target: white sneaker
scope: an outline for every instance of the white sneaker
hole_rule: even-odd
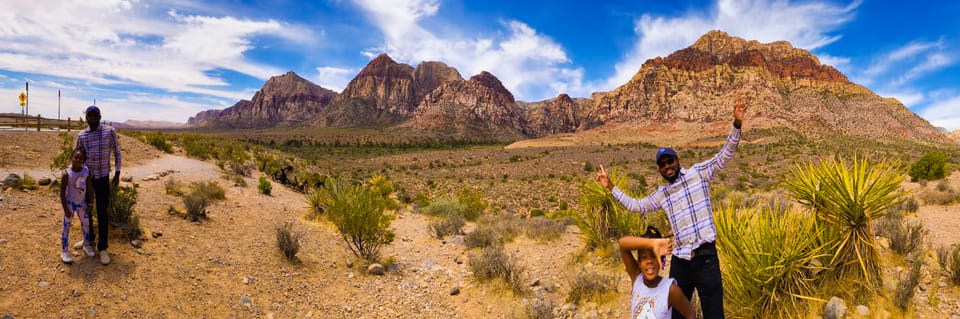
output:
[[[106,250],[100,250],[99,253],[100,262],[102,265],[106,265],[110,263],[110,259],[108,254]]]
[[[81,245],[83,246],[83,250],[86,254],[87,256],[91,257],[95,256],[96,251],[95,250],[92,246],[88,245]]]
[[[69,264],[73,262],[71,253],[67,252],[62,252],[61,254],[61,258],[64,263]]]

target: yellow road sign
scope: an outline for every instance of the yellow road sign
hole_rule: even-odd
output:
[[[24,93],[22,91],[18,97],[21,104],[24,104],[27,99],[27,95]]]

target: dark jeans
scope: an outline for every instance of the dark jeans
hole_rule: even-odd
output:
[[[94,178],[92,182],[95,194],[96,202],[95,201],[97,226],[99,235],[99,241],[97,241],[97,251],[106,250],[108,246],[108,236],[110,215],[108,211],[110,206],[110,190],[111,186],[109,176],[100,178]],[[97,239],[96,233],[91,230],[88,234],[88,242],[92,242]]]
[[[674,278],[688,300],[692,298],[694,288],[698,292],[701,308],[705,319],[718,318],[724,318],[723,305],[723,289],[718,257],[714,243],[708,243],[702,245],[694,251],[694,256],[691,261],[678,258],[671,258],[670,276]],[[683,318],[679,312],[673,310],[673,319],[679,319]]]

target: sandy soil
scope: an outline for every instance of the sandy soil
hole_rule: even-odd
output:
[[[245,179],[249,187],[228,184],[214,164],[174,155],[164,155],[139,142],[124,137],[124,170],[140,188],[136,210],[147,238],[139,250],[115,234],[110,238],[111,265],[104,266],[74,250],[75,263],[65,266],[58,257],[61,213],[56,195],[46,187],[30,192],[8,190],[0,195],[0,295],[0,314],[17,318],[80,317],[126,318],[512,318],[521,315],[526,303],[540,294],[562,306],[568,287],[566,279],[581,267],[594,268],[618,277],[620,297],[601,306],[591,304],[579,308],[580,317],[625,318],[628,305],[629,281],[619,265],[609,265],[595,259],[573,261],[583,244],[573,226],[557,241],[539,242],[523,238],[507,245],[506,252],[520,256],[534,290],[526,299],[511,296],[492,286],[474,281],[467,263],[467,250],[458,235],[442,241],[430,236],[429,217],[401,209],[392,225],[397,236],[393,244],[383,248],[382,255],[395,257],[396,265],[383,276],[369,275],[347,248],[339,235],[331,225],[304,219],[307,209],[302,195],[274,184],[272,197],[257,193],[255,177]],[[0,132],[0,174],[46,171],[53,153],[41,146],[56,140],[56,135]],[[196,223],[167,212],[170,206],[182,206],[179,198],[164,193],[164,182],[171,178],[184,182],[216,180],[225,187],[227,200],[214,204],[209,210],[209,220]],[[919,215],[934,242],[942,244],[960,243],[958,206],[922,206]],[[925,296],[918,296],[916,318],[958,317],[960,313],[960,293],[952,286],[940,289],[940,306],[929,307]],[[276,247],[275,226],[291,221],[304,235],[298,263],[287,262]],[[146,176],[169,169],[175,172],[157,181],[143,181]],[[79,239],[79,223],[73,224],[71,243]],[[960,174],[951,179],[960,190]]]

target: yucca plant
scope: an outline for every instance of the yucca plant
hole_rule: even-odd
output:
[[[849,164],[841,158],[824,159],[817,165],[811,162],[795,165],[785,183],[786,188],[794,199],[810,209],[825,228],[823,233],[835,236],[820,236],[834,253],[829,263],[834,269],[831,273],[839,286],[854,287],[841,292],[852,297],[861,298],[879,290],[881,283],[881,260],[873,239],[874,235],[870,222],[883,217],[889,208],[903,201],[903,194],[898,189],[905,176],[897,170],[898,163],[884,161],[873,163],[858,157]]]
[[[627,234],[640,234],[645,228],[646,223],[640,214],[631,213],[612,196],[609,191],[597,182],[592,180],[585,183],[580,189],[580,203],[584,210],[574,213],[573,217],[589,247],[594,248],[608,244],[611,239],[615,239]],[[626,182],[624,178],[611,170],[609,174],[610,181],[622,189],[625,189]]]
[[[808,310],[809,302],[826,302],[816,297],[819,291],[818,276],[824,269],[817,259],[827,257],[824,245],[818,240],[820,236],[815,217],[807,213],[783,207],[760,207],[737,209],[723,206],[715,211],[718,250],[723,271],[722,275],[725,289],[725,299],[729,305],[727,313],[732,316],[750,318],[801,318]]]

